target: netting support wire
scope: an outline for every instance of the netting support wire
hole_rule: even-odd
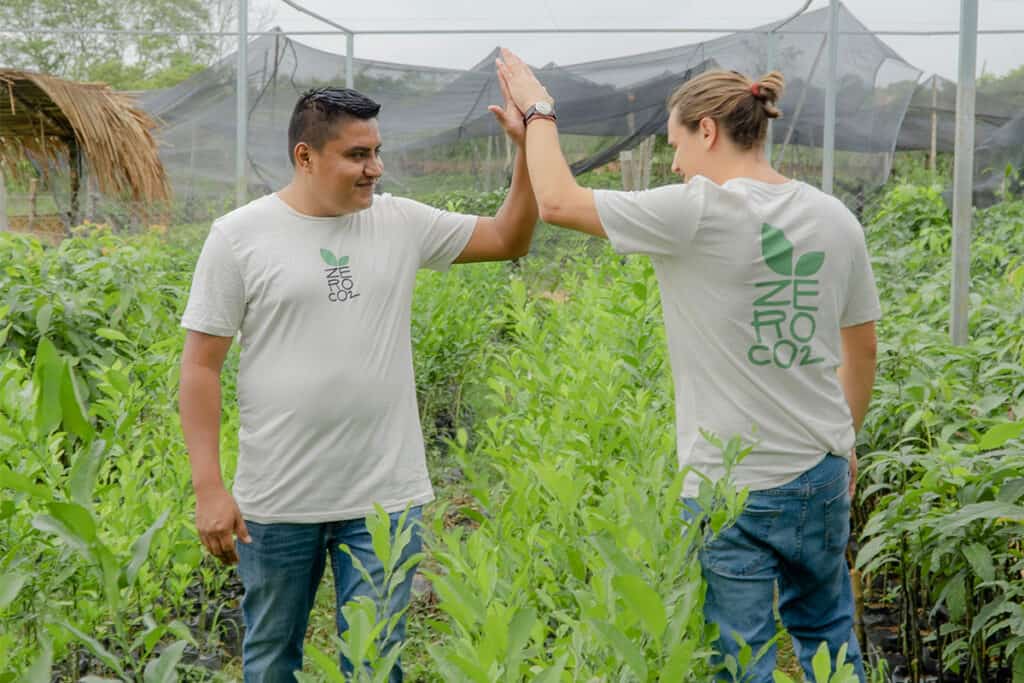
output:
[[[838,84],[838,43],[839,13],[840,5],[839,0],[830,0],[829,9],[828,48],[828,73],[826,83],[823,150],[822,163],[822,191],[831,194],[834,188],[835,149],[835,136]]]
[[[346,87],[350,88],[354,88],[354,71],[353,67],[355,31],[311,10],[301,5],[293,0],[281,0],[285,4],[294,9],[334,28],[342,32],[346,38],[345,67],[346,83]]]
[[[765,71],[770,72],[776,68],[778,43],[778,31],[805,12],[808,8],[813,0],[805,0],[803,4],[796,12],[774,25],[768,33],[767,38],[767,62]],[[774,122],[769,118],[765,150],[766,158],[769,164],[772,164]]]
[[[248,25],[248,0],[238,0],[238,40],[236,86],[236,148],[235,152],[236,202],[236,208],[244,205],[247,201],[247,161],[248,113],[247,49],[248,37],[247,33]]]
[[[970,267],[970,247],[972,223],[976,93],[977,34],[978,28],[978,0],[961,0],[961,23],[959,47],[959,70],[957,92],[953,202],[952,270],[950,332],[953,345],[965,345],[968,340],[969,293]]]

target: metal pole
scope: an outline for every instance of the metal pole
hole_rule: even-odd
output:
[[[777,56],[777,35],[774,31],[767,34],[767,72],[772,72],[775,68]],[[765,154],[768,164],[772,165],[774,121],[769,119],[767,125],[767,133],[765,147]]]
[[[798,10],[775,25],[767,34],[767,66],[766,71],[770,72],[776,69],[778,42],[778,34],[779,30],[796,19],[808,9],[813,0],[804,0],[803,4]],[[765,150],[768,163],[772,164],[774,123],[770,118],[768,124],[766,146]]]
[[[247,201],[247,139],[248,135],[247,124],[248,113],[247,54],[247,24],[248,0],[239,0],[238,15],[238,25],[239,31],[237,57],[238,57],[236,80],[236,165],[235,169],[236,185],[236,208],[244,205]]]
[[[932,98],[931,103],[932,107],[931,114],[931,132],[929,162],[929,169],[932,174],[936,173],[937,163],[937,130],[938,126],[937,107],[937,97],[938,75],[932,76]]]
[[[964,345],[968,340],[968,329],[970,270],[970,248],[972,220],[976,93],[975,86],[977,54],[978,0],[961,0],[961,23],[959,47],[959,73],[957,93],[953,204],[952,269],[950,329],[952,342],[956,345]]]
[[[829,13],[828,58],[828,72],[826,86],[826,93],[822,169],[822,188],[824,192],[832,194],[834,186],[836,112],[838,84],[838,52],[839,0],[830,0]]]
[[[354,72],[353,68],[354,40],[355,34],[349,31],[346,35],[346,88],[354,88]]]

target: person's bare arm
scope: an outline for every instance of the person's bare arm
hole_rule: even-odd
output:
[[[511,185],[505,200],[494,217],[478,217],[471,238],[455,262],[460,263],[505,260],[525,256],[529,249],[538,216],[537,204],[525,160],[525,126],[522,113],[512,100],[505,81],[498,78],[504,98],[504,107],[493,105],[488,108],[514,144],[517,150],[513,170]]]
[[[478,217],[471,239],[455,262],[464,263],[505,260],[525,256],[529,250],[538,216],[538,211],[527,168],[523,147],[518,147],[511,184],[507,197],[494,217]]]
[[[250,539],[239,509],[233,497],[226,489],[221,475],[219,445],[221,414],[221,370],[232,341],[232,337],[219,337],[188,330],[183,353],[180,373],[179,406],[182,428],[191,464],[193,485],[196,496],[196,525],[203,545],[216,557],[226,564],[237,564],[238,558],[232,537],[235,533],[241,541],[248,543]]]
[[[593,191],[578,185],[562,152],[555,122],[548,120],[536,120],[530,124],[526,136],[526,156],[530,179],[535,192],[541,219],[551,224],[576,230],[600,237],[607,237],[596,208]],[[499,79],[520,111],[540,101],[552,101],[547,91],[524,62],[508,49],[502,49],[502,57],[498,62]]]
[[[854,432],[859,432],[867,412],[874,383],[877,351],[876,326],[874,322],[871,322],[841,329],[842,353],[842,363],[838,370],[839,379],[853,418]]]
[[[876,326],[874,322],[871,322],[841,329],[842,353],[842,363],[838,370],[838,376],[851,412],[855,432],[859,432],[865,418],[869,405],[875,378],[877,349]],[[850,459],[851,473],[850,493],[852,498],[854,494],[858,467],[855,448]]]

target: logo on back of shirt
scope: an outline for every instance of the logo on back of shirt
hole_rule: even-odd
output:
[[[769,268],[778,278],[754,283],[758,294],[753,304],[752,324],[757,341],[748,350],[748,361],[757,366],[772,366],[784,369],[821,363],[825,359],[813,356],[811,344],[816,331],[817,321],[816,317],[819,280],[815,278],[825,263],[825,253],[820,251],[807,252],[799,256],[794,263],[794,247],[781,230],[766,223],[762,225],[761,238],[762,253]]]
[[[349,256],[336,257],[329,249],[321,248],[320,253],[323,260],[329,266],[324,270],[328,289],[328,299],[332,302],[346,302],[358,297],[359,293],[355,289],[355,281],[349,264]]]

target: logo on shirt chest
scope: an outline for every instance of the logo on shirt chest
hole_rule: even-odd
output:
[[[321,248],[320,253],[323,260],[329,267],[324,270],[327,287],[329,301],[340,303],[350,301],[359,296],[352,271],[349,265],[349,256],[336,257],[329,249]]]
[[[768,224],[763,224],[761,238],[762,253],[769,268],[779,277],[755,283],[758,295],[753,304],[753,325],[757,342],[748,349],[748,361],[757,366],[772,366],[784,369],[821,363],[825,359],[813,356],[811,345],[817,326],[816,318],[819,280],[815,278],[824,264],[825,252],[807,252],[794,261],[793,245],[782,231]]]

